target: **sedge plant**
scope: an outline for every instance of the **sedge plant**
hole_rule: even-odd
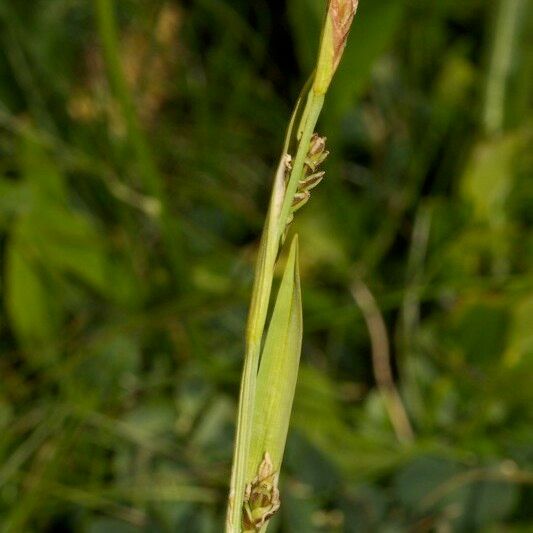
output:
[[[270,203],[260,243],[245,337],[245,354],[239,401],[236,437],[226,523],[226,533],[234,533],[266,531],[270,518],[281,507],[278,481],[285,445],[296,384],[302,341],[302,314],[298,259],[298,235],[292,238],[280,286],[274,304],[267,331],[265,331],[276,264],[283,251],[288,228],[296,211],[309,200],[311,190],[322,180],[324,173],[319,167],[327,156],[324,139],[314,132],[329,85],[341,59],[348,35],[357,7],[357,0],[329,0],[326,12],[315,70],[302,91],[293,112],[286,135],[282,153],[274,178]]]

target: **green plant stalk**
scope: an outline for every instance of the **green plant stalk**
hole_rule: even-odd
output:
[[[325,95],[317,93],[312,88],[307,97],[306,105],[298,131],[301,132],[296,156],[287,186],[285,195],[280,214],[280,223],[278,226],[278,237],[280,240],[285,228],[290,211],[291,205],[299,183],[303,176],[304,165],[310,141],[323,106]]]
[[[330,0],[324,23],[316,70],[310,84],[306,84],[293,112],[285,140],[283,151],[276,173],[266,222],[261,239],[246,330],[244,367],[241,382],[234,454],[226,527],[227,533],[241,533],[241,526],[243,502],[246,483],[247,467],[251,441],[257,380],[263,337],[271,294],[275,263],[291,211],[292,203],[300,181],[304,174],[304,166],[311,139],[320,114],[328,87],[342,55],[348,31],[357,7],[357,0]],[[296,155],[288,179],[285,184],[286,164],[289,148],[293,142],[297,143]],[[299,111],[305,98],[305,105],[300,115]]]
[[[266,224],[262,235],[255,275],[252,297],[246,331],[244,367],[241,382],[237,427],[228,513],[228,520],[227,531],[240,531],[240,527],[247,461],[250,445],[257,374],[261,348],[261,343],[267,315],[274,273],[274,268],[279,245],[279,225],[280,197],[283,193],[284,158],[282,158],[277,170]]]
[[[241,531],[235,528],[240,523],[242,500],[246,483],[246,468],[250,445],[257,377],[262,341],[270,299],[275,265],[282,236],[285,230],[293,198],[299,182],[303,175],[304,165],[310,140],[317,122],[324,100],[324,95],[317,95],[312,89],[308,93],[306,103],[298,128],[301,133],[296,156],[289,180],[285,188],[283,176],[285,168],[284,161],[285,152],[282,157],[276,173],[266,224],[263,232],[258,256],[246,333],[244,366],[242,375],[234,459],[231,484],[228,523],[228,531]],[[294,111],[284,144],[284,150],[288,150],[294,131],[294,122],[301,104],[299,100]]]
[[[275,264],[282,232],[281,217],[282,204],[285,193],[284,177],[285,171],[285,156],[288,152],[293,136],[294,126],[301,105],[302,95],[300,95],[291,118],[284,142],[283,153],[276,172],[265,226],[262,234],[254,278],[252,296],[246,329],[245,354],[239,400],[239,406],[230,495],[230,503],[228,507],[228,531],[232,530],[229,524],[239,524],[243,499],[234,496],[244,492],[247,459],[250,445],[257,372],[259,364],[261,345],[270,299]],[[308,87],[308,81],[303,91]]]

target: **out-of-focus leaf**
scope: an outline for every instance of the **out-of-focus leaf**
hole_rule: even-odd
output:
[[[64,179],[54,164],[37,144],[25,140],[20,148],[24,156],[21,166],[21,178],[12,192],[25,192],[26,200],[24,209],[15,209],[13,225],[7,247],[7,258],[5,270],[7,301],[11,322],[21,344],[25,349],[38,348],[42,354],[57,337],[62,319],[64,304],[58,282],[61,276],[71,275],[102,292],[106,291],[106,259],[103,241],[88,216],[68,207]]]
[[[512,313],[511,324],[509,328],[509,335],[508,344],[505,356],[505,364],[510,367],[517,365],[524,357],[532,358],[533,354],[533,296],[529,295],[515,304]]]
[[[483,366],[498,363],[504,352],[509,318],[504,307],[488,303],[476,302],[466,306],[458,311],[456,318],[456,325],[452,333],[453,342],[462,353],[469,364]]]
[[[88,348],[82,348],[82,362],[70,375],[65,377],[65,381],[70,385],[71,399],[81,403],[86,400],[95,398],[110,405],[123,397],[139,386],[138,373],[140,369],[141,357],[140,348],[137,339],[133,336],[128,336],[124,334],[119,334],[105,340],[107,342]]]
[[[178,387],[175,400],[178,412],[178,417],[176,423],[176,429],[179,434],[189,434],[192,430],[193,426],[207,403],[212,394],[212,389],[206,379],[200,375],[190,375],[186,372]]]
[[[487,524],[496,522],[504,518],[511,511],[517,502],[518,490],[515,484],[488,480],[472,483],[468,488],[468,505],[457,521],[460,529],[463,530],[482,531]]]
[[[314,533],[321,530],[315,524],[313,519],[320,510],[319,502],[307,491],[308,487],[297,484],[291,485],[287,484],[287,490],[284,491],[284,502],[281,508],[282,521],[284,529],[291,533],[304,532]]]
[[[11,405],[0,395],[0,431],[4,431],[4,430],[13,419],[13,409]]]
[[[31,200],[28,188],[25,184],[18,182],[12,182],[0,176],[0,229],[6,226],[13,216],[27,209],[26,207]]]
[[[5,267],[6,286],[5,291],[5,301],[11,325],[21,346],[30,352],[35,348],[39,348],[40,354],[46,359],[45,354],[49,354],[48,345],[56,339],[62,318],[60,308],[44,277],[31,260],[31,254],[16,241],[9,243]]]
[[[330,461],[329,457],[310,443],[301,432],[296,431],[291,433],[288,440],[285,461],[287,469],[300,482],[311,487],[317,492],[327,493],[337,488],[340,481],[339,474],[335,465]]]
[[[300,371],[293,421],[293,425],[318,449],[331,459],[338,468],[350,473],[350,478],[374,472],[386,470],[401,459],[402,452],[390,438],[390,432],[373,436],[367,435],[364,429],[357,432],[342,419],[342,406],[339,396],[338,386],[334,380],[318,370],[304,364]]]
[[[171,402],[163,400],[158,400],[149,404],[145,403],[139,406],[125,417],[124,421],[133,427],[148,440],[151,437],[155,437],[167,433],[172,429],[176,414],[174,407]]]
[[[59,201],[60,202],[65,200],[66,192],[66,182],[64,177],[55,164],[46,153],[43,147],[26,137],[22,139],[20,150],[20,168],[23,179],[28,181],[33,191],[37,193],[40,197],[46,197],[51,200]]]
[[[444,63],[436,83],[435,90],[435,96],[441,105],[450,108],[464,101],[468,92],[475,78],[475,71],[473,65],[463,57],[459,56],[454,53],[450,53],[448,58]]]
[[[293,240],[266,337],[258,372],[252,434],[254,435],[249,455],[247,471],[249,479],[253,479],[266,451],[270,454],[275,471],[279,471],[284,452],[298,373],[302,338],[302,314],[298,259],[298,241],[296,235]]]
[[[159,521],[164,526],[165,530],[171,530],[180,531],[184,529],[190,528],[192,519],[194,521],[194,516],[197,511],[197,507],[193,504],[188,502],[162,502],[155,502],[154,507],[158,516]]]
[[[305,276],[306,271],[324,265],[330,268],[342,268],[350,263],[345,248],[340,235],[336,232],[331,220],[328,216],[327,207],[327,199],[317,196],[317,199],[313,198],[311,205],[300,213],[297,219],[297,226],[302,246],[306,248],[307,252],[301,260],[301,266],[302,276]]]
[[[40,201],[35,206],[35,210],[20,221],[19,231],[24,234],[24,238],[32,241],[38,255],[36,259],[43,264],[65,274],[73,275],[97,290],[105,292],[107,288],[106,260],[103,241],[89,219],[80,213],[68,210],[64,206]],[[39,227],[38,233],[34,230]]]
[[[88,215],[69,206],[65,179],[57,167],[40,146],[26,139],[22,146],[23,159],[21,165],[22,178],[29,188],[31,196],[30,206],[26,213],[20,218],[18,230],[24,240],[30,242],[36,253],[36,261],[46,266],[75,276],[100,291],[106,291],[105,255],[103,241],[94,224]]]
[[[138,528],[126,522],[115,519],[107,518],[98,518],[91,522],[87,529],[88,533],[134,533],[138,532]]]
[[[340,407],[334,382],[316,369],[304,363],[300,369],[295,405],[294,420],[295,424],[303,431],[307,429],[306,434],[327,433],[331,428],[331,424],[336,425],[339,420]],[[308,424],[309,420],[315,421],[312,425]],[[321,427],[321,423],[327,424]]]
[[[224,458],[230,455],[232,444],[232,435],[230,430],[234,411],[232,404],[226,397],[220,395],[214,398],[214,399],[203,413],[200,421],[194,431],[191,441],[191,445],[194,449],[199,450],[209,451],[213,457],[220,457]]]
[[[422,456],[415,459],[401,470],[396,476],[394,485],[397,498],[405,505],[414,510],[424,511],[424,499],[432,495],[435,491],[459,472],[459,466],[448,460],[442,458],[427,456]],[[453,494],[452,500],[463,500],[467,493],[463,490],[462,495]],[[450,497],[448,494],[443,501],[450,502]],[[443,503],[439,499],[438,503]]]
[[[507,203],[514,181],[514,167],[518,153],[524,145],[524,135],[514,133],[504,137],[481,143],[474,150],[460,182],[463,197],[472,204],[475,216],[478,220],[497,228],[505,224]]]
[[[383,492],[374,487],[363,485],[349,491],[341,506],[344,516],[344,525],[346,533],[364,533],[368,531],[374,531],[382,522],[386,507],[386,501]]]
[[[80,281],[103,294],[121,297],[120,291],[124,292],[123,283],[110,284],[110,275],[115,273],[116,265],[109,265],[105,242],[94,221],[85,213],[69,205],[65,180],[53,162],[39,145],[25,140],[20,147],[24,157],[21,163],[21,179],[9,187],[8,194],[0,205],[5,213],[14,217],[9,241],[5,273],[5,280],[10,318],[21,344],[27,348],[47,345],[56,338],[61,322],[65,300],[59,283],[71,278]],[[23,208],[17,205],[20,195],[24,196]],[[128,276],[120,275],[121,280]]]

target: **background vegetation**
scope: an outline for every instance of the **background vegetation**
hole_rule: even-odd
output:
[[[292,104],[314,58],[323,0],[94,0],[3,0],[0,4],[0,292],[0,528],[15,532],[221,531],[228,482],[245,323],[254,260],[275,164]],[[271,530],[290,532],[530,531],[533,526],[533,340],[531,167],[532,19],[526,0],[362,0],[348,47],[320,123],[331,150],[325,181],[294,223],[300,237],[305,331],[302,363],[282,482],[282,508]],[[373,374],[372,353],[381,360],[388,354],[378,327],[386,324],[394,374],[415,436],[396,427]],[[113,32],[112,9],[116,9],[118,33]]]

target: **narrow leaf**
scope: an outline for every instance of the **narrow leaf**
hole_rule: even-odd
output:
[[[266,452],[270,456],[274,470],[279,472],[283,455],[296,384],[302,341],[302,316],[300,282],[298,268],[298,241],[296,235],[293,240],[267,334],[257,377],[255,404],[252,432],[253,440],[250,451],[247,472],[247,482],[255,476]]]

